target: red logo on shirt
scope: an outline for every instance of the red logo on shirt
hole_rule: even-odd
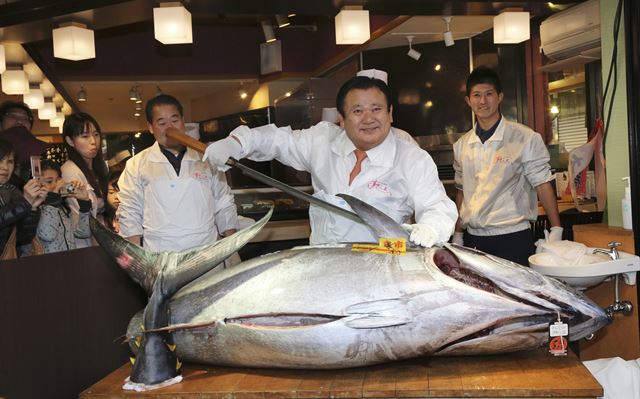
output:
[[[383,192],[387,194],[390,194],[390,189],[388,185],[379,181],[375,180],[369,182],[368,187],[368,188],[372,190],[374,189]]]
[[[494,163],[499,164],[507,164],[511,162],[509,157],[498,155],[497,155],[494,160]]]
[[[207,173],[200,171],[196,171],[192,173],[192,178],[196,180],[205,181],[209,179],[209,177]]]

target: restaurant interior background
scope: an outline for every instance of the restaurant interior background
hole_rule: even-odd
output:
[[[389,0],[350,1],[234,0],[189,0],[181,2],[192,14],[193,44],[165,45],[154,39],[153,9],[160,2],[151,0],[90,0],[79,2],[57,0],[0,0],[0,44],[4,45],[7,70],[25,69],[32,88],[41,88],[61,113],[88,112],[96,118],[107,137],[102,146],[108,157],[124,147],[139,151],[152,143],[143,110],[145,101],[160,92],[175,95],[185,107],[185,121],[196,122],[203,141],[221,139],[239,124],[259,125],[271,122],[300,129],[320,121],[323,107],[334,107],[336,89],[360,69],[375,68],[389,72],[389,84],[394,93],[394,126],[409,131],[437,162],[441,179],[451,188],[451,143],[472,126],[472,116],[464,101],[464,81],[473,66],[487,64],[497,68],[506,87],[502,113],[539,131],[549,144],[557,170],[563,170],[557,144],[562,142],[568,151],[585,142],[603,106],[608,130],[604,146],[607,160],[607,207],[603,219],[611,226],[621,226],[622,177],[631,175],[633,204],[640,201],[640,145],[640,63],[638,59],[640,12],[626,0],[617,42],[614,38],[618,0],[582,1],[509,1],[505,2]],[[78,326],[70,359],[81,358],[88,344],[80,342],[83,334],[109,342],[121,332],[120,326],[90,332],[93,317],[107,318],[111,312],[137,308],[129,290],[110,292],[97,283],[112,271],[89,277],[95,284],[80,283],[84,262],[104,262],[99,253],[84,257],[74,251],[64,261],[74,258],[70,277],[51,274],[52,279],[72,278],[94,300],[83,302],[71,297],[60,305],[58,320]],[[282,206],[281,218],[304,215],[304,205],[279,196],[232,170],[228,175],[241,209],[260,211],[260,203]],[[84,24],[95,32],[95,57],[77,62],[54,57],[51,30],[72,22]],[[577,13],[563,24],[583,24],[573,44],[564,44],[554,58],[541,54],[540,25],[552,15],[595,4],[588,12]],[[370,14],[370,39],[362,44],[336,45],[333,17],[345,6],[363,6]],[[493,18],[506,9],[530,11],[530,39],[518,44],[493,44]],[[309,176],[274,163],[249,163],[262,172],[299,187],[308,187]],[[91,381],[120,360],[113,352],[111,366],[60,367],[59,372],[73,381]],[[61,142],[59,129],[36,117],[33,132],[45,141]],[[19,284],[25,287],[24,308],[41,306],[28,293],[33,283],[26,274]],[[278,41],[267,46],[263,23],[269,23]],[[79,323],[66,303],[85,310],[88,318]],[[447,15],[454,45],[444,45]],[[639,207],[634,205],[634,231],[640,231]],[[0,94],[0,100],[22,101],[22,95]],[[14,356],[19,358],[18,347],[8,345],[3,349]],[[599,22],[591,41],[586,39],[593,21]],[[10,320],[26,319],[9,306]],[[276,18],[288,17],[290,24],[279,29]],[[608,91],[606,85],[613,64],[615,73]],[[635,253],[640,253],[638,234],[634,235]],[[52,263],[62,262],[62,254],[49,257]],[[0,278],[0,292],[16,288],[3,286]],[[636,317],[633,335],[639,336]],[[39,316],[50,318],[51,309]],[[128,356],[125,348],[117,356]],[[55,290],[55,286],[39,290]]]

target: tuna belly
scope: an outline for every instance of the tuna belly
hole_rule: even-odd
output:
[[[432,348],[423,342],[426,337],[421,338],[411,326],[404,325],[382,328],[356,329],[345,326],[345,318],[335,319],[328,317],[324,321],[316,324],[300,326],[251,325],[231,320],[208,329],[178,331],[174,333],[179,355],[184,360],[203,363],[233,366],[323,369],[356,367],[409,358],[432,353]],[[314,321],[320,321],[319,317]]]

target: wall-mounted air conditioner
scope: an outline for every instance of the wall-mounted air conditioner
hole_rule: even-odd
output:
[[[553,15],[543,21],[540,26],[541,48],[546,56],[554,60],[561,60],[584,54],[594,54],[592,50],[600,48],[600,7],[599,0],[590,0]]]

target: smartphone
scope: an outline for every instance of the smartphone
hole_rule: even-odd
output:
[[[33,178],[38,180],[41,176],[41,157],[39,156],[32,156],[30,157],[31,169],[31,173]]]

